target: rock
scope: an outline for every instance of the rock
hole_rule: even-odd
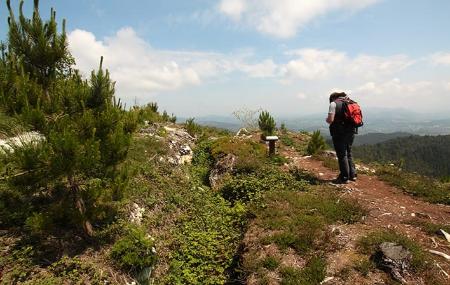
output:
[[[210,184],[213,189],[217,189],[220,185],[223,179],[226,175],[231,173],[234,169],[236,165],[236,162],[237,158],[235,155],[231,154],[227,154],[226,156],[218,160],[214,167],[211,171],[210,173],[209,180]]]
[[[245,128],[241,128],[236,134],[235,136],[251,136],[251,133]]]
[[[14,147],[20,147],[24,145],[33,144],[37,144],[45,140],[45,137],[41,134],[37,132],[25,132],[13,137],[12,137],[5,139],[4,140],[0,139],[0,153],[5,152],[12,152],[14,151]]]
[[[186,130],[176,127],[176,125],[171,125],[170,127],[166,125],[156,124],[152,124],[147,127],[140,130],[140,133],[146,135],[154,137],[158,139],[167,141],[167,144],[170,151],[166,157],[158,159],[161,162],[167,162],[175,166],[192,162],[193,154],[192,147],[195,143],[195,138],[188,134]],[[164,138],[157,136],[158,130],[165,132]]]
[[[184,155],[180,157],[179,160],[179,164],[190,164],[192,162],[193,156],[191,155]]]
[[[405,276],[409,275],[408,270],[410,266],[410,262],[412,257],[411,253],[407,249],[402,246],[395,243],[387,242],[383,242],[379,247],[378,258],[379,256],[379,264],[382,268],[386,270],[391,274],[393,278],[403,284],[406,284]]]
[[[130,222],[140,225],[145,211],[145,208],[141,208],[138,204],[134,203],[131,206],[129,217]]]
[[[324,154],[325,155],[331,157],[336,157],[336,153],[335,151],[327,150],[323,152]]]
[[[187,145],[183,145],[180,149],[179,153],[183,156],[184,155],[190,155],[192,152],[191,148]]]

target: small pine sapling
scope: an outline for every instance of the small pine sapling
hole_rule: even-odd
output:
[[[326,143],[319,130],[318,130],[314,132],[313,133],[307,147],[307,153],[310,155],[312,155],[320,153],[324,151],[326,147]]]
[[[272,117],[268,111],[262,111],[259,116],[258,124],[260,129],[262,132],[262,134],[264,137],[273,135],[275,131],[276,125],[274,118]]]

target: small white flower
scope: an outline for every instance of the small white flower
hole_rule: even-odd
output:
[[[156,248],[155,247],[151,247],[153,248],[151,249],[153,254],[156,254]]]

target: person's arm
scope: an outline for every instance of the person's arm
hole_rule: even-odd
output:
[[[336,108],[336,104],[337,103],[333,102],[331,103],[330,103],[328,115],[326,119],[326,122],[329,124],[331,124],[334,120]]]

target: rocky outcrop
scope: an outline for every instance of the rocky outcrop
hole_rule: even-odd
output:
[[[222,183],[224,179],[225,178],[232,173],[235,168],[236,164],[237,158],[235,155],[231,154],[227,154],[227,155],[217,161],[210,173],[209,180],[210,186],[214,189],[218,189]]]
[[[404,247],[395,243],[388,242],[384,242],[379,246],[378,255],[378,263],[380,267],[389,272],[394,279],[403,284],[408,284],[405,278],[409,275],[408,271],[410,266],[410,262],[412,257],[411,253]]]
[[[153,137],[158,140],[162,140],[167,141],[170,150],[168,155],[163,157],[159,157],[159,161],[163,162],[167,162],[173,165],[179,165],[189,163],[191,163],[193,154],[192,148],[195,143],[195,138],[190,135],[187,131],[181,128],[178,128],[174,125],[151,124],[140,130],[140,134],[144,136],[149,136]]]

